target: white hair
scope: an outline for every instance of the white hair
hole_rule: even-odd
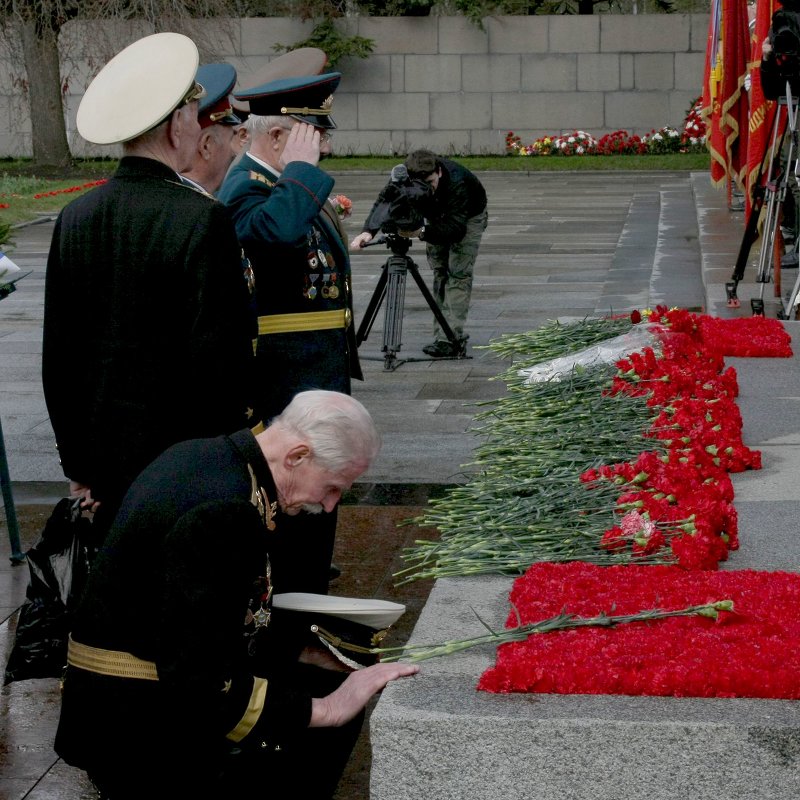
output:
[[[243,124],[251,135],[262,135],[267,133],[271,128],[276,127],[287,128],[287,123],[295,123],[291,117],[282,115],[262,116],[250,114]]]
[[[314,458],[322,468],[335,473],[351,466],[358,466],[366,469],[378,454],[381,444],[380,436],[370,414],[360,402],[348,395],[338,392],[323,390],[309,390],[298,393],[280,415],[273,420],[272,424],[294,433],[308,442]]]

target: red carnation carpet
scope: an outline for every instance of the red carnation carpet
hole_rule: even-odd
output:
[[[484,691],[586,694],[663,695],[691,697],[738,697],[800,699],[800,574],[749,570],[733,571],[688,571],[676,566],[599,566],[575,562],[566,564],[537,563],[515,582],[510,598],[525,624],[566,612],[589,618],[603,613],[626,614],[653,608],[674,610],[711,601],[733,599],[734,612],[720,612],[717,620],[694,616],[625,624],[614,628],[593,627],[531,635],[524,641],[499,646],[496,665],[483,674],[477,687]],[[506,625],[517,627],[517,616],[512,610]]]
[[[585,627],[529,635],[526,640],[500,645],[495,665],[480,677],[477,689],[500,693],[614,694],[701,697],[800,699],[800,574],[749,570],[716,572],[717,562],[738,545],[732,491],[726,472],[760,468],[760,454],[734,442],[736,430],[719,448],[700,434],[698,452],[715,458],[687,460],[685,448],[678,473],[686,475],[689,464],[698,472],[697,486],[722,486],[714,501],[694,502],[694,536],[673,536],[672,548],[679,560],[676,565],[630,565],[598,566],[582,562],[533,564],[513,585],[507,628],[533,623],[564,613],[583,618],[632,614],[653,609],[672,611],[716,601],[733,600],[733,610],[711,618],[692,616],[626,623],[613,627]],[[636,390],[622,382],[646,376],[657,400],[675,409],[677,394],[669,394],[681,379],[685,385],[682,402],[694,413],[685,426],[686,431],[706,419],[718,438],[725,434],[723,420],[713,420],[708,409],[726,397],[730,404],[724,418],[741,426],[733,399],[737,394],[735,370],[722,368],[721,357],[791,357],[790,336],[779,321],[762,318],[722,319],[659,308],[658,318],[669,325],[670,337],[688,336],[682,351],[702,358],[668,365],[648,350],[617,362],[622,377],[616,379],[622,392]],[[653,483],[656,468],[663,470],[663,460],[645,453],[636,464],[607,466],[583,475],[585,481],[637,473]],[[677,484],[659,486],[660,494],[642,493],[639,506],[645,506],[653,519],[666,518],[651,499],[676,491]],[[608,531],[603,546],[621,547],[626,535],[624,519],[622,528]],[[703,541],[703,528],[711,529],[704,542],[719,545],[714,549],[684,553],[687,543],[696,549]],[[664,543],[653,536],[646,546],[662,547]],[[667,383],[653,382],[652,377],[666,373]],[[660,480],[679,481],[665,471]],[[620,501],[637,497],[629,492]]]

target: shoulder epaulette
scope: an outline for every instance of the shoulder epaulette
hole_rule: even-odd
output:
[[[253,170],[249,171],[249,176],[251,180],[255,180],[263,183],[271,187],[274,187],[275,183],[262,174]]]

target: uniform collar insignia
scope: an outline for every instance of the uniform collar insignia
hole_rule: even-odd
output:
[[[251,496],[250,501],[257,509],[268,530],[272,531],[276,529],[276,524],[273,519],[277,512],[277,500],[270,503],[265,491],[259,484],[257,480],[252,466],[248,463],[248,469],[251,479]]]

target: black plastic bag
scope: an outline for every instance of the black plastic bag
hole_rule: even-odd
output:
[[[81,515],[79,500],[64,498],[57,503],[38,540],[26,553],[30,576],[25,602],[20,610],[14,644],[5,670],[4,685],[23,679],[61,677],[65,666],[71,614],[76,607],[85,586],[94,549],[91,520]]]

